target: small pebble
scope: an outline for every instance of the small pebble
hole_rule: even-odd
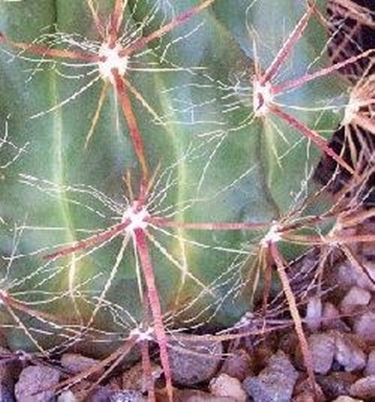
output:
[[[89,394],[87,398],[87,401],[92,402],[108,402],[110,401],[110,397],[113,393],[114,392],[111,388],[103,386],[98,386],[93,389]]]
[[[215,396],[226,397],[232,397],[237,402],[246,402],[247,398],[246,393],[242,387],[241,382],[236,378],[231,377],[223,372],[217,377],[211,380],[210,384],[210,388],[211,394]]]
[[[0,402],[15,402],[14,389],[15,381],[18,377],[21,370],[21,366],[20,362],[16,359],[16,360],[9,359],[6,357],[11,356],[11,352],[5,348],[0,346],[0,354],[3,359],[4,360],[0,360]]]
[[[177,397],[176,401],[181,402],[236,402],[235,398],[229,397],[221,397],[212,395],[208,393],[197,390],[181,390],[177,391]]]
[[[13,402],[15,401],[14,390],[14,380],[6,377],[4,378],[2,374],[0,374],[0,401],[3,402]]]
[[[374,349],[369,353],[366,367],[365,372],[364,372],[366,376],[375,375],[375,349]]]
[[[78,402],[78,400],[75,395],[74,395],[72,391],[69,390],[64,392],[57,397],[57,402]]]
[[[341,311],[345,314],[350,314],[356,311],[359,307],[368,305],[371,299],[371,294],[368,290],[361,288],[357,286],[350,287],[350,289],[341,301],[340,306]]]
[[[123,373],[121,377],[121,385],[123,389],[134,390],[145,392],[147,391],[147,379],[144,375],[144,370],[141,362],[134,365],[128,370]],[[160,378],[163,372],[162,368],[158,365],[152,362],[151,361],[152,378],[155,382],[159,378]]]
[[[15,394],[18,402],[51,402],[56,400],[52,388],[58,384],[60,377],[60,373],[58,370],[45,366],[29,366],[22,370],[18,381],[15,387]]]
[[[236,378],[242,381],[248,376],[252,374],[252,367],[253,363],[250,357],[246,351],[242,349],[238,349],[240,350],[236,350],[226,358],[221,368],[220,372],[227,374],[232,377]]]
[[[142,393],[132,390],[125,390],[121,391],[115,391],[113,394],[112,393],[108,402],[146,402],[146,398],[143,397]]]
[[[332,402],[365,402],[362,400],[358,399],[354,399],[348,396],[341,396],[339,397]]]
[[[356,397],[361,398],[366,400],[368,399],[374,401],[375,395],[375,375],[371,376],[368,376],[360,379],[353,384],[350,388],[350,395]]]
[[[201,382],[209,380],[215,375],[222,360],[223,348],[221,342],[195,341],[197,340],[191,341],[184,340],[183,343],[179,343],[175,342],[172,347],[169,348],[169,355],[173,382],[186,386],[191,386]]]
[[[293,402],[316,402],[316,401],[314,396],[315,395],[308,391],[304,391],[293,398]]]
[[[322,333],[314,334],[309,337],[308,340],[310,351],[312,356],[314,372],[320,374],[326,374],[330,370],[334,358],[335,348],[335,342],[334,337],[330,334]]]
[[[333,372],[326,376],[317,376],[317,381],[326,396],[330,399],[332,399],[342,395],[348,395],[351,385],[359,378],[352,373],[344,372]]]
[[[88,370],[100,362],[98,360],[83,356],[79,354],[71,353],[64,353],[61,358],[61,365],[72,374],[77,374]],[[87,378],[94,381],[99,378],[105,370],[101,369],[94,372]]]
[[[336,348],[335,353],[335,359],[340,365],[344,367],[345,371],[349,372],[362,370],[366,365],[366,355],[358,345],[348,336],[344,334],[337,333],[335,337],[335,344]]]
[[[276,352],[278,353],[270,357],[267,367],[256,377],[249,377],[244,380],[243,385],[248,395],[252,397],[254,402],[290,402],[294,386],[298,377],[298,373],[293,366],[285,353],[281,351]]]
[[[349,287],[352,286],[357,286],[370,291],[375,292],[375,285],[368,277],[364,272],[357,267],[353,266],[350,262],[345,262],[338,267],[337,272],[337,284]],[[375,264],[366,264],[367,271],[371,277],[375,280]]]
[[[335,330],[345,331],[349,330],[349,327],[341,320],[339,311],[333,303],[327,302],[326,304],[325,302],[323,309],[322,328],[328,330],[330,329]]]
[[[146,402],[146,400],[140,392],[132,390],[115,391],[106,386],[100,386],[93,390],[85,401],[88,402]]]
[[[314,297],[310,298],[307,304],[305,320],[306,325],[308,329],[312,332],[314,332],[320,329],[322,318],[322,311],[323,309],[321,299],[320,297]]]
[[[370,263],[375,260],[375,253],[374,242],[364,242],[362,246],[362,250],[361,250],[363,255],[368,261]],[[363,228],[365,233],[375,233],[375,223],[374,219],[370,220],[367,220],[364,224],[364,228]]]
[[[315,388],[315,393],[311,386],[309,378],[302,379],[304,378],[299,378],[294,388],[294,394],[296,395],[293,400],[293,402],[325,402],[326,399],[322,390],[318,383]]]
[[[370,345],[375,345],[375,312],[370,311],[363,314],[355,320],[354,325],[354,332]]]

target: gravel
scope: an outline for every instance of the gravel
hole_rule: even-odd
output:
[[[324,374],[328,373],[332,365],[334,357],[335,351],[335,339],[333,335],[329,334],[322,333],[320,334],[314,334],[309,337],[308,341],[313,362],[313,368],[315,373]]]
[[[367,306],[371,299],[371,294],[368,290],[361,288],[357,286],[353,286],[347,293],[340,303],[340,310],[345,314],[351,314],[356,311],[360,307]]]
[[[266,368],[256,377],[247,377],[243,383],[244,387],[249,396],[253,398],[254,402],[290,402],[294,386],[298,377],[298,373],[291,363],[287,355],[284,352],[280,351],[271,357]]]
[[[355,382],[350,388],[350,395],[356,397],[360,398],[367,399],[374,401],[375,397],[375,375],[371,376],[370,376],[362,378]]]
[[[375,345],[375,312],[369,311],[360,316],[354,323],[354,332],[366,342],[371,345]]]
[[[15,387],[15,393],[17,402],[54,402],[56,399],[52,388],[58,384],[60,377],[60,373],[58,370],[45,366],[29,366],[22,370],[18,381]]]
[[[226,397],[232,397],[237,402],[246,402],[247,398],[246,392],[244,390],[239,380],[224,373],[222,373],[217,377],[211,380],[210,385],[210,391],[213,396]]]
[[[220,342],[196,341],[185,341],[185,339],[183,344],[174,343],[172,347],[169,348],[169,355],[172,374],[172,378],[174,382],[184,386],[191,386],[204,381],[210,380],[215,374],[217,372],[222,359],[223,347]]]
[[[364,372],[366,376],[375,375],[375,349],[374,349],[369,353],[368,358],[366,368]]]
[[[358,345],[347,334],[343,334],[337,333],[335,337],[335,359],[340,365],[344,367],[345,371],[349,372],[361,370],[365,368],[367,360],[367,356]]]

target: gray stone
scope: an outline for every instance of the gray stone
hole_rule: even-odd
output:
[[[60,394],[57,398],[57,402],[79,402],[77,398],[72,391],[68,390]]]
[[[246,351],[241,349],[235,351],[225,359],[220,371],[222,373],[228,374],[230,376],[238,379],[242,381],[248,376],[252,374],[252,367],[253,363],[250,357]]]
[[[287,402],[291,401],[293,390],[298,377],[298,373],[293,366],[285,353],[279,350],[278,353],[272,356],[269,360],[267,367],[256,377],[249,377],[244,380],[243,385],[248,395],[252,397],[255,402]]]
[[[223,372],[217,377],[211,380],[210,385],[210,390],[212,395],[222,397],[232,397],[237,402],[246,402],[247,398],[246,393],[242,387],[241,382],[237,378],[231,377]]]
[[[362,306],[362,307],[368,305],[371,299],[371,294],[368,290],[361,288],[357,286],[353,286],[346,294],[340,303],[340,307],[341,311],[345,314],[349,314],[353,313],[357,309]]]
[[[60,377],[60,373],[58,370],[44,366],[29,366],[22,370],[18,381],[15,387],[16,400],[19,402],[52,402],[56,400],[53,389],[52,388],[58,384]]]
[[[133,390],[129,390],[115,391],[108,387],[98,387],[92,391],[89,396],[85,401],[88,402],[146,402],[146,400],[140,392]]]
[[[310,380],[307,376],[306,378],[299,378],[294,388],[294,395],[293,402],[326,402],[326,398],[319,384],[315,384],[314,391],[312,388]]]
[[[66,353],[62,355],[60,362],[62,366],[72,374],[77,374],[88,370],[98,364],[98,360],[83,356],[79,354],[71,353]],[[95,377],[99,378],[102,373],[103,373],[103,369],[96,372],[93,377],[92,374],[89,378]]]
[[[12,359],[12,355],[11,352],[4,348],[0,346],[0,353],[2,358],[0,361],[0,402],[15,402],[14,388],[15,380],[18,376],[21,370],[21,365],[18,359]]]
[[[234,398],[230,397],[221,397],[212,395],[208,393],[197,390],[180,390],[182,391],[177,391],[177,397],[176,402],[232,402],[237,402]]]
[[[335,354],[335,359],[340,365],[344,367],[345,371],[349,372],[362,370],[366,365],[366,355],[362,350],[348,335],[344,334],[337,333],[335,337],[335,343],[336,347]]]
[[[338,284],[349,287],[353,286],[357,286],[370,291],[375,292],[375,285],[365,273],[360,269],[349,262],[346,262],[338,267],[336,279]],[[375,264],[366,263],[367,272],[374,281],[375,279]]]
[[[147,392],[147,387],[148,379],[144,375],[144,369],[142,363],[143,362],[139,362],[131,367],[131,368],[123,373],[121,377],[122,389],[132,390],[136,390],[142,392]],[[154,382],[162,375],[163,371],[161,367],[152,362],[151,363],[151,375]]]
[[[223,348],[221,342],[195,341],[189,341],[185,340],[181,343],[174,342],[169,348],[169,355],[173,382],[186,386],[191,386],[201,382],[209,380],[214,376],[217,371],[222,358]]]
[[[322,328],[327,330],[329,329],[345,331],[350,329],[349,328],[340,318],[340,313],[336,306],[331,303],[327,302],[326,304],[325,302],[323,309]]]
[[[372,345],[375,345],[375,312],[369,311],[356,318],[354,325],[354,332],[363,339],[363,340]]]
[[[327,398],[332,399],[342,395],[348,395],[351,385],[358,379],[354,374],[347,372],[333,372],[326,376],[317,376],[317,381]]]
[[[375,349],[374,349],[369,353],[365,372],[365,374],[366,376],[375,375]]]
[[[321,333],[311,335],[308,339],[309,348],[312,356],[314,373],[322,374],[326,374],[330,369],[332,365],[335,351],[335,342],[334,337],[330,334]]]
[[[110,401],[108,402],[146,402],[146,400],[143,396],[139,391],[129,390],[130,391],[124,390],[123,391],[119,391],[115,392],[110,396]]]
[[[12,381],[12,382],[8,384],[8,383],[1,382],[0,387],[0,402],[15,402],[14,387],[14,381]]]
[[[293,398],[293,402],[316,402],[316,400],[314,394],[310,392],[306,391],[305,391],[295,396],[297,397]]]
[[[314,297],[310,298],[307,304],[305,320],[306,325],[310,331],[314,332],[320,329],[321,324],[322,320],[323,307],[322,305],[321,298],[319,297]]]
[[[110,398],[114,391],[111,388],[102,386],[98,386],[90,392],[89,396],[87,398],[87,402],[110,402]]]
[[[368,376],[360,379],[353,384],[350,388],[350,394],[351,396],[360,398],[365,399],[369,399],[373,401],[375,397],[375,375],[373,376]]]

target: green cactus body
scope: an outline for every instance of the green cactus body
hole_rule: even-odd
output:
[[[110,31],[102,39],[97,28],[107,29],[115,4],[110,1],[94,1],[100,23],[96,25],[87,1],[79,0],[30,0],[26,4],[0,2],[0,30],[4,35],[0,62],[1,114],[4,120],[8,116],[12,141],[20,145],[29,143],[27,150],[5,173],[1,193],[0,215],[6,223],[1,227],[1,251],[5,258],[1,264],[2,288],[9,296],[9,303],[4,302],[0,317],[12,349],[33,350],[68,346],[82,336],[85,340],[96,341],[96,354],[107,353],[147,318],[146,301],[151,290],[144,278],[144,263],[139,252],[141,237],[145,234],[165,326],[189,329],[209,322],[217,328],[232,325],[251,307],[259,273],[252,262],[268,229],[296,205],[300,187],[305,187],[305,194],[315,190],[309,180],[321,152],[296,129],[266,108],[264,113],[252,109],[257,100],[252,92],[254,65],[263,72],[268,68],[306,11],[305,2],[260,0],[251,8],[248,0],[228,1],[218,0],[199,11],[196,7],[204,2],[185,0],[172,5],[166,1],[129,1],[116,41],[120,37],[122,50],[111,54]],[[344,84],[331,74],[279,94],[274,99],[279,108],[328,138],[340,119],[340,107],[345,104]],[[324,30],[314,16],[307,16],[307,29],[270,82],[275,86],[326,66]],[[144,143],[143,162],[128,125],[133,113]],[[162,37],[143,44],[140,40],[173,21],[180,22]],[[59,253],[60,247],[86,239],[92,240],[68,251]],[[35,54],[51,44],[62,53]],[[247,26],[255,27],[257,56]],[[10,41],[36,44],[24,51]],[[132,192],[123,182],[125,172],[130,172]],[[144,187],[150,187],[145,200],[138,200]],[[126,94],[119,96],[119,83],[123,83]],[[194,11],[183,18],[175,17],[190,9]],[[134,45],[136,51],[124,56]],[[132,114],[125,101],[130,99]],[[204,227],[203,223],[213,223],[211,228]],[[44,257],[58,250],[53,258]],[[132,209],[137,199],[139,210]]]

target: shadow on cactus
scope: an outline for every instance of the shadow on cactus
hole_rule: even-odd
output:
[[[21,4],[0,3],[1,56],[0,75],[2,113],[11,113],[10,133],[16,143],[30,142],[29,149],[10,170],[9,178],[2,183],[1,216],[16,229],[1,232],[3,261],[2,265],[1,322],[11,348],[34,351],[46,356],[74,347],[105,358],[100,366],[117,364],[138,342],[147,353],[142,353],[146,369],[149,363],[148,342],[157,341],[170,401],[173,395],[167,345],[174,331],[205,331],[233,327],[253,306],[255,296],[262,288],[265,309],[272,278],[269,269],[274,262],[298,333],[311,379],[313,375],[297,304],[286,273],[286,257],[291,258],[304,250],[290,245],[320,242],[301,230],[329,231],[330,225],[325,223],[337,213],[311,179],[322,151],[359,180],[358,172],[328,146],[327,140],[347,109],[348,84],[337,76],[336,71],[369,55],[370,51],[329,66],[326,56],[324,4],[288,1],[271,7],[268,1],[238,1],[236,8],[222,0],[185,1],[175,5],[163,0],[102,1],[46,0]],[[24,27],[26,15],[34,22]],[[281,19],[284,23],[284,32],[279,32]]]

